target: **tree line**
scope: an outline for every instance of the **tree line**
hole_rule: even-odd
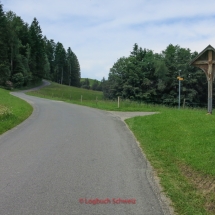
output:
[[[77,57],[70,47],[66,51],[61,42],[55,43],[53,39],[47,39],[43,34],[38,21],[35,17],[30,25],[26,23],[12,11],[4,12],[3,10],[3,6],[0,1],[0,85],[8,88],[26,86],[30,83],[35,83],[44,78],[63,84],[79,87],[80,85],[80,65]]]
[[[95,79],[94,80],[86,78],[82,80],[81,79],[80,86],[82,88],[96,91],[101,91],[103,90],[103,86],[105,82],[105,78],[103,77],[104,78],[100,81],[99,81]],[[92,83],[89,82],[91,81]]]
[[[182,48],[178,45],[175,46],[171,44],[167,46],[167,48],[159,54],[147,49],[143,49],[136,44],[135,43],[133,49],[128,57],[122,57],[116,61],[110,70],[108,78],[103,87],[103,91],[105,98],[114,99],[119,96],[124,99],[135,100],[135,101],[161,104],[174,105],[178,104],[178,95],[179,81],[177,77],[181,76],[184,80],[181,83],[181,98],[182,102],[185,100],[187,104],[194,106],[204,106],[207,102],[207,80],[203,71],[190,65],[190,61],[199,54],[196,52],[192,53],[190,49]]]

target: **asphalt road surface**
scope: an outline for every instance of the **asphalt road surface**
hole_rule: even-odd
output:
[[[28,96],[21,92],[13,94],[30,102],[34,107],[34,112],[27,120],[15,128],[0,136],[0,215],[104,215],[158,215],[165,214],[158,196],[154,190],[153,185],[148,176],[147,163],[133,136],[125,124],[119,118],[108,112],[62,102]]]

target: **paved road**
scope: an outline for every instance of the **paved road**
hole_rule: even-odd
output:
[[[147,176],[147,164],[135,140],[126,126],[119,118],[110,113],[86,107],[45,99],[33,97],[20,93],[14,93],[15,95],[28,101],[34,106],[34,112],[26,121],[10,131],[0,136],[0,215],[101,215],[138,215],[159,215],[164,214],[159,200],[153,189],[152,185]],[[128,203],[121,203],[124,199]]]
[[[150,115],[158,113],[159,112],[130,112],[114,111],[108,111],[111,113],[117,116],[122,120],[124,121],[126,119],[138,116],[143,116]]]

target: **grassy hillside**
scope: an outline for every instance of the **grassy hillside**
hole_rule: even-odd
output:
[[[23,121],[28,117],[29,117],[33,110],[32,106],[30,105],[26,102],[16,97],[9,94],[10,92],[6,90],[2,89],[0,89],[0,134],[1,134],[10,129],[21,123]]]
[[[82,101],[95,101],[96,99],[100,100],[104,97],[103,96],[102,92],[84,89],[82,88],[73,87],[65,85],[58,84],[53,82],[50,83],[52,84],[39,90],[27,93],[27,94],[40,97],[44,97],[59,100],[63,100],[73,102],[81,102],[81,98],[82,96]]]

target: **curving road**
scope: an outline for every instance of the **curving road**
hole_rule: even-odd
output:
[[[153,184],[148,175],[147,163],[133,136],[125,124],[116,116],[111,113],[90,108],[51,100],[28,96],[21,92],[13,94],[31,103],[34,107],[34,112],[27,120],[15,128],[0,136],[0,215],[7,215],[104,215],[161,215],[169,212],[162,209],[163,205],[154,191]]]

